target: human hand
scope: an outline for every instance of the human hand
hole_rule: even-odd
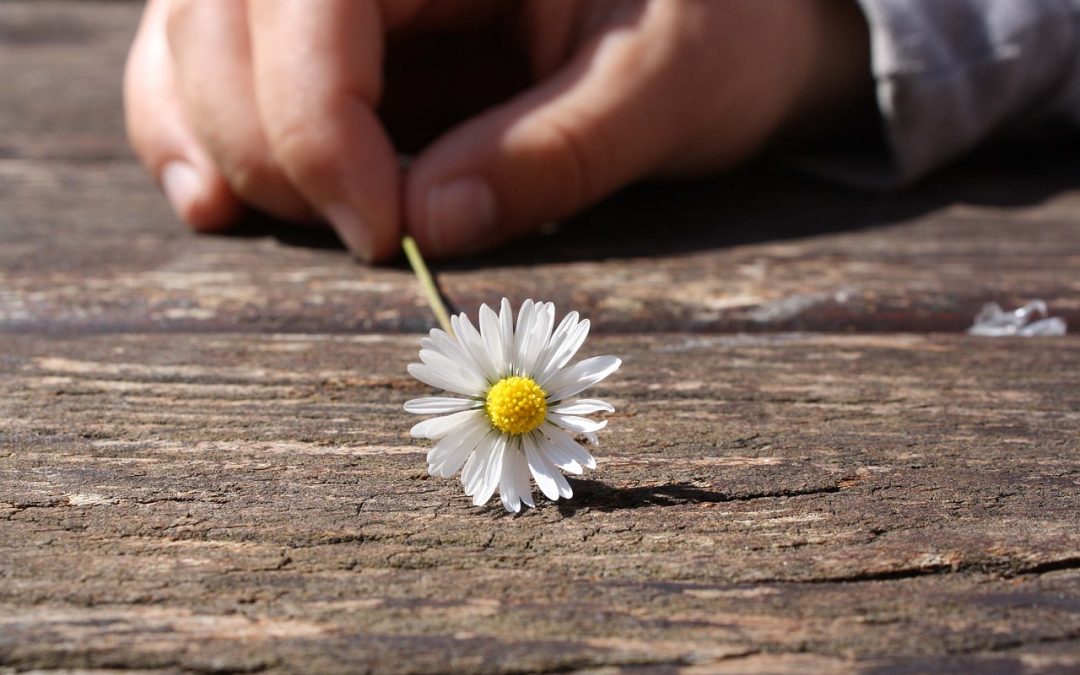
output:
[[[780,137],[798,137],[855,106],[870,80],[865,27],[853,0],[462,0],[150,0],[128,61],[124,94],[129,135],[140,158],[163,186],[179,217],[200,231],[228,228],[248,205],[292,221],[328,221],[352,251],[369,262],[394,256],[403,229],[412,234],[428,256],[448,256],[489,247],[583,208],[632,181],[645,177],[720,170],[733,166]],[[468,110],[463,119],[440,120],[440,132],[402,172],[388,128],[431,125],[424,112]],[[521,59],[523,76],[513,96],[486,107],[506,80],[491,77]],[[396,48],[409,53],[402,69],[391,66]],[[479,41],[488,55],[480,60],[460,56],[475,53]]]

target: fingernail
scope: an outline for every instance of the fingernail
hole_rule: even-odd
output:
[[[373,232],[365,220],[354,210],[344,203],[334,203],[324,207],[323,212],[325,216],[349,249],[366,263],[372,262],[374,245],[373,240]]]
[[[200,197],[203,190],[203,181],[198,171],[190,164],[181,160],[176,160],[166,163],[161,172],[161,183],[166,196],[176,214],[182,219],[187,220],[196,202]]]
[[[451,180],[433,187],[428,194],[426,227],[432,248],[439,252],[456,250],[474,244],[481,244],[486,235],[497,226],[497,211],[494,193],[487,181],[477,176],[468,176]]]

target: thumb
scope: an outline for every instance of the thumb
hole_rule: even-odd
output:
[[[670,106],[671,57],[633,34],[587,44],[567,65],[529,91],[450,130],[415,159],[406,178],[405,203],[407,226],[426,254],[435,257],[466,253],[487,248],[534,229],[551,220],[565,217],[652,171],[675,143],[676,124],[660,108]]]

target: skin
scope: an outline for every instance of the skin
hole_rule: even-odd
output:
[[[374,262],[395,257],[402,233],[412,234],[428,257],[454,256],[487,248],[578,211],[631,182],[649,177],[708,173],[729,169],[767,148],[828,138],[868,111],[871,87],[866,25],[851,0],[277,0],[150,0],[128,59],[125,81],[125,105],[129,136],[140,159],[161,184],[178,216],[200,232],[228,229],[249,206],[297,223],[328,222],[357,257]],[[406,169],[398,160],[402,150],[414,155]]]

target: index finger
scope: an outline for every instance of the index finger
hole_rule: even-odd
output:
[[[248,4],[258,108],[274,157],[297,189],[334,227],[352,251],[367,261],[390,257],[397,250],[400,233],[399,194],[400,175],[394,148],[374,111],[382,89],[383,23],[375,0],[259,0]]]

